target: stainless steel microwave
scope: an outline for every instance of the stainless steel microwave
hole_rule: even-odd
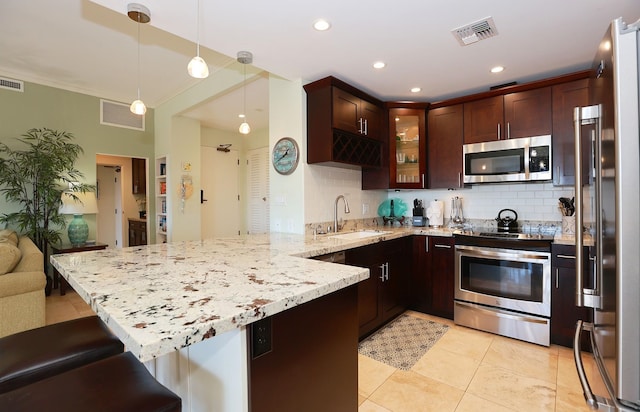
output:
[[[463,161],[464,183],[522,182],[531,181],[547,181],[552,179],[552,142],[551,135],[544,135],[524,138],[518,138],[463,145]]]

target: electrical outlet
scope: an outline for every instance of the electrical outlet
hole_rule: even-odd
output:
[[[365,215],[369,212],[369,204],[367,203],[362,203],[362,214]]]

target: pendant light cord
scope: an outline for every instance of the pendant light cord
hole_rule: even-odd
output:
[[[197,54],[198,58],[200,55],[199,51],[200,51],[199,37],[200,33],[199,26],[200,28],[200,0],[197,0]]]
[[[140,20],[141,14],[142,13],[138,12],[137,37],[138,37],[137,54],[137,61],[138,59],[137,68],[137,97],[139,101],[140,99],[140,62],[141,62],[140,55],[140,26],[141,22]]]
[[[246,63],[243,63],[243,74],[244,78],[243,95],[243,113],[245,117],[244,118],[244,122],[247,122],[246,107],[246,86],[247,88],[246,79]]]

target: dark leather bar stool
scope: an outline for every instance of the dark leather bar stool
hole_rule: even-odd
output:
[[[0,338],[0,394],[102,359],[122,353],[124,349],[122,342],[115,336],[97,316],[90,316],[26,331]]]
[[[137,359],[128,351],[16,389],[0,395],[0,411],[37,411],[60,412],[64,411],[121,412],[127,411],[136,412],[181,412],[181,398],[159,383]]]

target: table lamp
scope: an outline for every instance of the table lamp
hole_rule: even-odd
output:
[[[74,216],[68,226],[68,236],[72,245],[83,245],[87,242],[89,232],[87,222],[82,218],[83,214],[98,214],[97,200],[94,192],[88,192],[84,193],[78,192],[72,192],[78,199],[74,199],[71,195],[71,192],[63,192],[61,197],[62,203],[58,213]]]

